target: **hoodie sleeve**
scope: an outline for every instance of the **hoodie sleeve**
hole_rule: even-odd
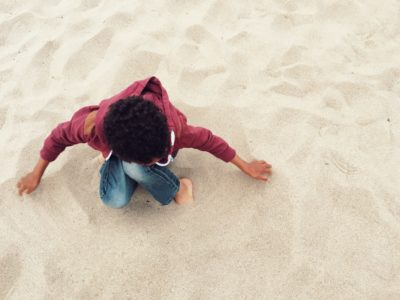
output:
[[[91,111],[92,106],[88,106],[82,108],[74,113],[70,120],[59,124],[55,127],[47,137],[44,142],[42,149],[40,150],[40,154],[41,158],[45,160],[50,162],[55,160],[60,153],[64,151],[66,147],[76,144],[81,143],[86,143],[88,138],[84,136],[84,123],[87,116]]]
[[[183,148],[194,148],[202,151],[206,151],[210,153],[216,157],[226,162],[230,162],[236,155],[236,151],[231,147],[228,144],[225,140],[218,136],[213,134],[210,130],[202,127],[193,126],[185,124],[180,137],[180,143]]]

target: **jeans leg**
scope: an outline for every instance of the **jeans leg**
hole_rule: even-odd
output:
[[[99,191],[102,202],[107,206],[113,208],[121,208],[125,206],[129,203],[134,192],[138,185],[137,183],[124,173],[122,166],[122,161],[115,157],[111,155],[110,159],[104,162],[100,170],[100,187]]]
[[[169,204],[175,196],[179,189],[180,185],[179,179],[169,170],[165,167],[161,167],[157,165],[150,166],[150,167],[141,165],[134,163],[129,163],[124,161],[122,162],[124,171],[127,175],[144,188],[159,202],[163,205]]]

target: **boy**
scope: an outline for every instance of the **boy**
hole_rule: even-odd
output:
[[[100,151],[106,159],[100,170],[100,197],[107,206],[115,208],[123,207],[128,204],[136,187],[140,185],[150,192],[154,198],[163,205],[169,204],[174,199],[177,204],[190,203],[193,199],[191,179],[183,178],[179,179],[166,167],[177,154],[178,150],[184,148],[195,148],[203,151],[207,151],[223,161],[233,163],[246,174],[256,179],[267,181],[267,175],[271,175],[271,165],[264,161],[255,160],[249,163],[241,159],[233,148],[228,145],[223,139],[215,135],[208,129],[189,125],[185,116],[170,102],[166,91],[156,77],[151,77],[140,81],[135,82],[118,94],[102,101],[97,105],[86,106],[75,112],[70,121],[59,124],[46,139],[40,153],[40,158],[33,171],[20,179],[17,185],[19,195],[25,193],[29,194],[36,189],[49,163],[55,160],[66,147],[79,143],[86,143],[93,148]]]

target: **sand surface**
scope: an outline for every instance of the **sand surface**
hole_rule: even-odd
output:
[[[267,1],[178,0],[162,1],[43,1],[0,1],[0,140],[1,144],[0,253],[0,299],[223,299],[400,299],[400,2],[395,0]],[[98,152],[82,144],[67,149],[47,170],[38,189],[30,195],[18,197],[15,186],[18,179],[35,166],[44,139],[57,124],[69,119],[75,110],[113,95],[134,81],[153,75],[159,77],[176,106],[186,113],[192,124],[205,126],[224,138],[246,159],[264,159],[273,164],[274,174],[268,184],[250,179],[233,166],[200,151],[182,150],[172,168],[177,175],[192,178],[195,189],[195,203],[184,208],[173,204],[162,208],[143,190],[139,190],[128,207],[122,210],[107,209],[98,198]]]

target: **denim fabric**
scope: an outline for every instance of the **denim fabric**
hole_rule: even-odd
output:
[[[179,180],[169,169],[157,165],[145,166],[134,163],[129,163],[121,160],[112,154],[109,159],[105,161],[100,169],[100,197],[105,205],[114,208],[121,208],[127,205],[130,201],[134,192],[139,185],[146,189],[155,199],[163,205],[169,204],[179,190],[180,184]]]

